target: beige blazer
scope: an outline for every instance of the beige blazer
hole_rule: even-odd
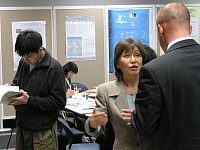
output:
[[[96,99],[97,109],[99,111],[103,111],[107,113],[108,114],[108,118],[110,121],[113,127],[115,134],[115,141],[113,146],[113,150],[140,150],[142,149],[141,145],[143,145],[139,136],[137,135],[132,127],[127,125],[120,114],[121,109],[125,108],[129,108],[127,99],[127,95],[125,90],[124,87],[123,82],[116,81],[112,81],[99,85],[98,87]],[[85,125],[85,129],[88,134],[92,136],[96,137],[103,133],[104,133],[104,129],[105,125],[103,126],[99,126],[94,132],[90,132],[89,125],[89,119],[87,119]]]

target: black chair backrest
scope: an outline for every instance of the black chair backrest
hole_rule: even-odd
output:
[[[85,85],[81,83],[72,83],[73,87],[78,87],[76,88],[80,91],[78,92],[83,92],[89,89],[88,88],[86,85]]]
[[[58,117],[58,121],[60,122],[64,129],[66,133],[67,140],[69,145],[69,149],[71,149],[73,138],[73,132],[69,125],[67,121],[60,117]]]
[[[67,150],[71,150],[72,149],[72,145],[74,141],[74,139],[77,134],[75,131],[74,133],[72,129],[74,128],[70,128],[69,123],[68,125],[67,121],[60,117],[58,117],[58,123],[60,123],[63,127],[66,133],[66,136],[68,141],[68,145],[66,147]],[[73,145],[73,149],[87,150],[91,149],[89,150],[100,150],[100,148],[99,144],[95,143],[76,143]],[[83,133],[85,132],[80,132]]]

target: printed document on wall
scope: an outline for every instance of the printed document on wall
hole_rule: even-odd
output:
[[[192,27],[192,31],[190,35],[191,37],[195,39],[199,44],[200,42],[200,7],[198,6],[191,6],[189,7],[188,7],[190,14],[190,23]],[[163,55],[164,53],[161,47],[160,49],[160,55]]]
[[[96,58],[95,39],[95,17],[93,16],[66,16],[65,18],[66,38],[66,60],[70,61],[89,60],[95,60]]]
[[[126,38],[132,38],[138,40],[144,44],[149,45],[151,48],[153,45],[153,17],[153,8],[149,7],[145,8],[126,8],[116,9],[112,8],[108,10],[109,39],[109,70],[110,74],[115,72],[114,63],[114,53],[115,47],[119,41],[120,41]]]
[[[196,41],[200,43],[200,37],[199,32],[200,34],[199,30],[200,32],[200,11],[199,7],[188,7],[190,14],[190,23],[192,26],[192,30],[191,37],[195,39]]]
[[[46,32],[45,28],[46,24],[46,21],[24,21],[22,22],[12,22],[12,33],[13,49],[13,55],[14,67],[14,71],[16,71],[18,66],[18,63],[21,57],[18,56],[16,52],[15,54],[15,45],[16,39],[19,33],[24,30],[33,30],[39,32],[41,34],[43,42],[43,47],[47,48],[46,47]]]

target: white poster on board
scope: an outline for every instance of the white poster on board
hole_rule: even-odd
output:
[[[95,60],[96,58],[95,39],[95,16],[66,16],[65,20],[66,34],[66,60],[70,61],[85,60]]]
[[[12,34],[13,50],[13,55],[14,71],[18,70],[17,69],[19,60],[22,58],[18,56],[15,52],[15,45],[16,39],[19,33],[24,30],[28,30],[28,29],[36,31],[40,33],[42,37],[43,41],[43,47],[47,48],[46,47],[46,28],[45,30],[46,25],[46,21],[25,21],[21,22],[12,22]]]

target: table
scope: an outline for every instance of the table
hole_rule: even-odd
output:
[[[65,108],[66,109],[76,113],[80,115],[90,116],[93,111],[93,107],[94,109],[96,105],[95,100],[95,99],[88,97],[87,99],[80,94],[75,94],[72,98],[68,98],[67,101]]]
[[[93,110],[93,107],[94,109],[96,105],[95,100],[96,99],[88,97],[86,100],[86,97],[83,96],[83,93],[79,93],[74,95],[73,94],[72,98],[68,98],[67,101],[65,108],[65,110],[66,110],[70,111],[74,113],[74,117],[75,117],[77,128],[82,131],[86,131],[84,129],[84,125],[87,118],[92,114]]]

